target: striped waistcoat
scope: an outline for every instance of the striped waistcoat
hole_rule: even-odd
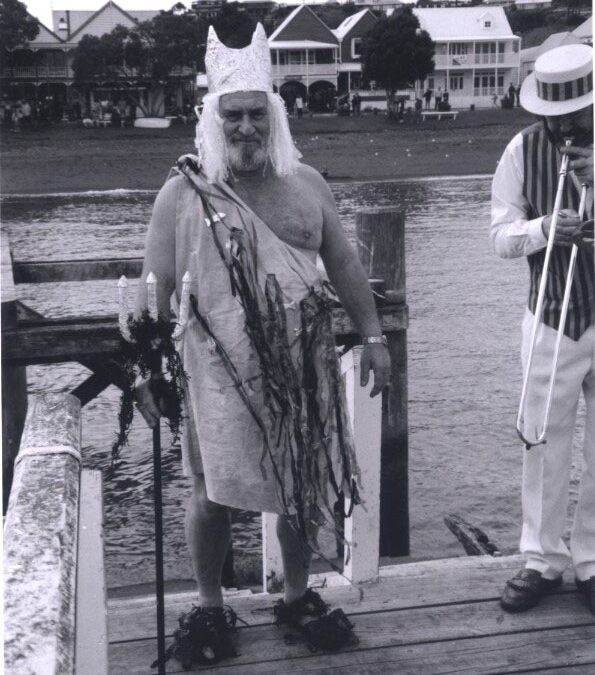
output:
[[[558,184],[561,156],[547,136],[543,123],[538,123],[523,131],[524,182],[523,193],[529,204],[528,218],[532,219],[552,213]],[[578,254],[564,334],[576,341],[595,320],[595,273],[593,253],[580,248]],[[557,330],[559,322],[571,248],[554,245],[551,255],[543,308],[543,320],[545,324]],[[540,281],[545,257],[545,249],[528,256],[530,275],[529,309],[535,314]],[[578,189],[569,174],[566,181],[561,207],[578,210],[580,197]]]

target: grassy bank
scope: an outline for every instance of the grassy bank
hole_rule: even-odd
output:
[[[345,180],[383,179],[441,175],[492,173],[503,149],[514,133],[530,123],[532,118],[524,110],[493,110],[463,111],[456,120],[433,120],[414,126],[390,122],[382,115],[365,115],[359,118],[327,116],[291,120],[292,132],[305,162],[319,169],[327,168],[330,179]],[[180,154],[193,151],[194,127],[181,125],[162,130],[130,129],[89,129],[61,124],[46,130],[2,133],[2,165],[1,188],[3,194],[118,189],[156,189],[161,186],[171,165]]]

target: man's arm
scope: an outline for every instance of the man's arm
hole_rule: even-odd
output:
[[[543,217],[530,220],[526,217],[530,206],[522,193],[523,179],[522,135],[517,134],[506,148],[498,164],[492,183],[491,222],[490,238],[496,254],[504,258],[527,256],[545,247],[547,240],[542,227]]]
[[[362,337],[380,336],[382,333],[368,279],[355,251],[347,239],[342,227],[332,194],[323,178],[313,171],[308,178],[312,183],[317,193],[321,195],[323,215],[323,228],[320,254],[323,261],[330,281],[335,289],[340,300]],[[370,396],[376,396],[390,381],[390,359],[386,347],[381,344],[364,345],[361,362],[361,387],[368,383],[370,368],[374,373],[374,384]]]
[[[551,214],[528,220],[529,205],[522,192],[523,176],[522,138],[519,134],[512,139],[503,153],[494,176],[492,186],[492,221],[490,235],[494,250],[500,257],[507,258],[527,256],[544,248],[547,244],[551,223]],[[577,212],[572,209],[560,209],[556,226],[555,245],[572,246],[572,235],[580,222]]]
[[[182,178],[177,177],[168,180],[157,195],[153,208],[152,215],[147,234],[142,272],[137,291],[135,307],[136,316],[147,307],[146,277],[152,271],[157,276],[157,291],[158,313],[164,319],[170,319],[170,300],[175,287],[175,249],[176,205]]]

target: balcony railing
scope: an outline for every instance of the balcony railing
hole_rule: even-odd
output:
[[[34,78],[45,77],[73,77],[73,70],[67,66],[47,66],[41,65],[39,66],[23,66],[5,67],[2,72],[3,76],[8,77]]]
[[[435,67],[443,69],[470,68],[483,65],[497,65],[514,67],[519,65],[518,55],[512,52],[506,52],[497,54],[475,54],[453,55],[440,55],[434,57]]]
[[[492,96],[495,94],[499,96],[504,96],[504,87],[489,86],[487,87],[478,87],[474,88],[474,96]]]
[[[274,77],[294,77],[319,76],[323,75],[336,77],[338,70],[337,64],[332,63],[326,64],[299,64],[273,65],[272,69]]]

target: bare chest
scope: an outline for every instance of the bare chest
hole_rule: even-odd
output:
[[[236,190],[240,196],[250,207],[282,241],[296,248],[315,253],[320,249],[322,238],[323,215],[321,205],[304,191],[298,190],[261,191],[239,189],[236,185]]]

